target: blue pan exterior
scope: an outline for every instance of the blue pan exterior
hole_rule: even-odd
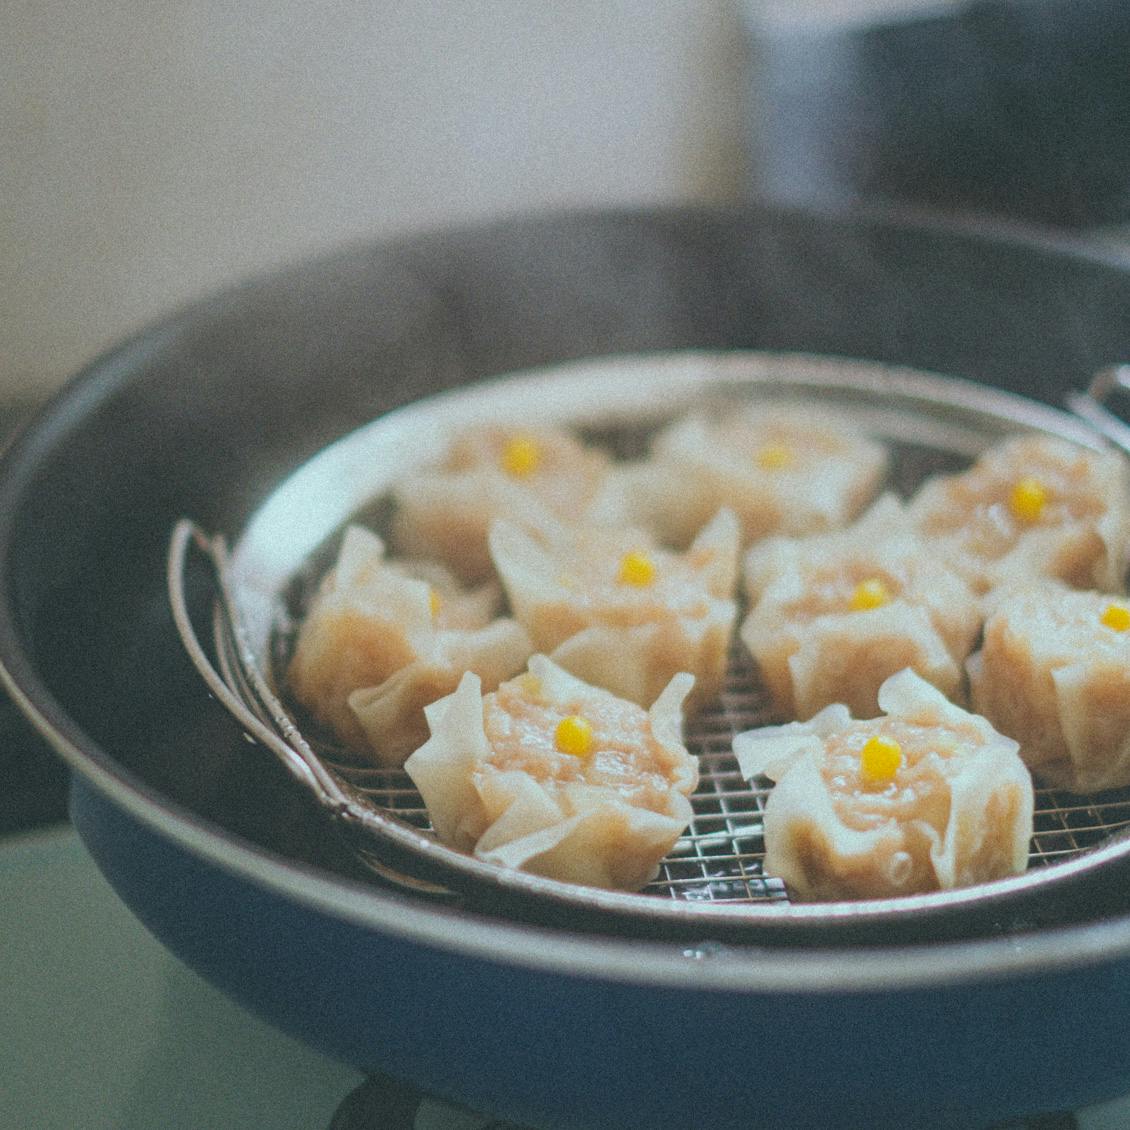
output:
[[[1090,1103],[1130,1090],[1126,1019],[1130,1012],[1130,960],[984,981],[973,968],[966,984],[856,992],[766,992],[758,989],[755,959],[746,991],[708,991],[650,983],[644,968],[630,981],[522,968],[461,953],[456,928],[451,949],[428,946],[335,915],[208,860],[143,824],[78,776],[72,788],[72,816],[84,842],[119,894],[154,934],[194,970],[261,1017],[323,1052],[366,1071],[378,1069],[482,1112],[538,1128],[749,1130],[753,1127],[977,1127],[1001,1119]],[[397,922],[397,899],[385,907],[390,924]]]

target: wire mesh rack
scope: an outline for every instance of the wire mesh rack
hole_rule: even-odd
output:
[[[275,595],[277,613],[262,653],[243,646],[218,601],[213,628],[225,688],[263,724],[259,729],[298,777],[314,774],[335,808],[347,810],[355,828],[378,835],[357,837],[358,854],[375,875],[423,891],[440,876],[436,893],[443,894],[444,868],[456,853],[436,841],[421,797],[404,770],[380,768],[335,743],[288,694],[285,673],[296,632],[320,580],[335,559],[344,521],[293,569]],[[700,782],[691,800],[694,818],[660,866],[658,876],[638,894],[617,896],[607,903],[617,913],[651,906],[662,924],[682,921],[679,909],[723,914],[744,909],[814,911],[791,902],[783,882],[764,872],[763,812],[772,787],[766,779],[744,779],[731,748],[736,733],[775,722],[755,665],[737,638],[731,645],[727,674],[717,699],[686,723],[685,745],[699,760]],[[1130,828],[1130,788],[1086,797],[1042,786],[1036,781],[1034,826],[1025,880],[1062,874],[1053,865],[1078,859]],[[951,404],[938,407],[944,426],[918,439],[886,434],[890,460],[887,488],[908,497],[929,475],[952,472],[967,466],[975,450],[950,416]],[[585,441],[602,445],[616,457],[631,459],[645,453],[655,425],[621,424],[578,429]],[[381,493],[348,515],[384,535],[393,512],[387,493]],[[529,880],[536,900],[549,890],[535,876],[509,875],[497,881],[519,888]],[[992,404],[976,418],[991,417],[989,430],[1008,431],[1007,413]],[[945,892],[941,913],[969,904],[969,892]],[[456,871],[504,871],[469,859],[456,861]],[[569,894],[563,898],[570,913],[583,906]],[[912,387],[914,414],[926,403]],[[715,926],[731,919],[708,918]],[[866,917],[851,907],[856,922]],[[777,915],[757,919],[772,924]],[[300,746],[304,756],[289,756]]]
[[[744,730],[772,723],[767,696],[759,683],[755,666],[738,642],[732,646],[727,676],[717,700],[689,722],[685,733],[686,747],[699,758],[700,781],[691,799],[694,818],[660,866],[659,875],[639,893],[647,896],[702,903],[789,902],[789,895],[781,880],[765,874],[762,816],[772,785],[759,778],[751,782],[742,776],[732,749],[733,737]],[[1092,795],[1076,795],[1036,784],[1034,826],[1029,851],[1029,870],[1072,858],[1105,842],[1112,834],[1130,827],[1130,788]],[[423,832],[432,831],[427,811],[409,776],[403,770],[377,768],[350,755],[311,725],[304,728],[326,765],[370,803]]]

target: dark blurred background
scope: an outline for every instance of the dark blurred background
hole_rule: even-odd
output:
[[[771,197],[827,203],[882,199],[914,202],[948,210],[1081,229],[1124,224],[1130,215],[1130,6],[1122,0],[975,0],[970,3],[760,0],[745,5],[750,36],[749,175],[753,192]]]

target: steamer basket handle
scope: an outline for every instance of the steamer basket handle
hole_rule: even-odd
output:
[[[1116,393],[1130,394],[1130,364],[1115,364],[1099,370],[1095,373],[1086,391],[1068,393],[1067,404],[1070,409],[1106,438],[1130,455],[1130,426],[1106,405]]]
[[[190,520],[181,519],[174,528],[167,556],[168,595],[175,625],[188,656],[212,693],[237,721],[249,737],[272,751],[294,777],[300,781],[347,832],[363,826],[379,835],[390,835],[386,822],[345,793],[302,736],[258,668],[244,637],[235,602],[227,582],[228,560],[223,538],[209,536]],[[189,555],[194,547],[210,563],[216,594],[213,610],[214,663],[199,638],[189,613],[186,584]],[[449,888],[397,868],[355,842],[355,857],[369,872],[392,886],[448,904],[457,903],[461,896]]]
[[[319,801],[337,815],[349,805],[346,796],[308,748],[280,704],[248,658],[226,580],[226,550],[222,537],[210,537],[191,521],[182,519],[175,527],[170,542],[167,561],[168,594],[174,622],[189,658],[213,694],[253,739],[272,751],[290,772],[312,791]],[[238,671],[282,735],[250,709],[242,697],[231,688],[237,673],[224,658],[222,648],[217,646],[216,652],[223,674],[216,669],[196,633],[188,608],[186,581],[189,552],[195,546],[211,565],[218,596],[214,609],[214,637],[219,640],[226,622],[236,654]]]

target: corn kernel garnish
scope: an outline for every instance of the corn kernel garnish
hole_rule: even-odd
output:
[[[509,475],[516,478],[525,478],[537,471],[541,461],[541,452],[539,446],[535,440],[527,436],[518,435],[509,439],[503,449],[501,456],[501,468]]]
[[[792,448],[785,444],[779,443],[772,443],[762,446],[757,452],[755,457],[758,467],[767,470],[779,470],[791,465],[794,459],[794,453]]]
[[[875,609],[883,606],[891,601],[891,593],[881,578],[873,577],[866,579],[858,584],[852,592],[849,602],[849,608],[853,611],[862,611]]]
[[[1040,520],[1048,500],[1048,491],[1038,479],[1027,477],[1017,481],[1013,487],[1009,497],[1009,507],[1014,517],[1023,522],[1034,523]]]
[[[1100,619],[1103,625],[1117,632],[1124,632],[1130,630],[1130,608],[1122,604],[1112,603],[1107,606]]]
[[[586,719],[578,715],[570,715],[563,718],[558,724],[555,731],[555,746],[560,752],[577,757],[585,757],[591,752],[593,735],[591,726]]]
[[[638,552],[629,552],[621,558],[618,574],[618,581],[622,584],[640,587],[646,587],[654,583],[656,576],[656,566],[651,557],[644,553]]]
[[[443,599],[435,588],[429,588],[429,607],[433,619],[437,619],[443,606]]]
[[[900,744],[892,739],[878,735],[870,737],[860,750],[860,775],[865,784],[887,784],[893,780],[902,763],[902,753]]]

